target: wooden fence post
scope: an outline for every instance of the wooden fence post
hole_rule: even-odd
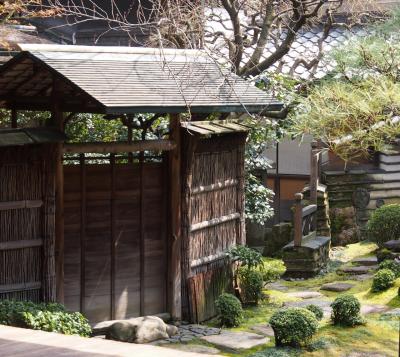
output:
[[[302,204],[303,194],[299,193],[296,193],[295,196],[294,217],[294,246],[299,247],[301,246],[303,233],[302,220],[303,222],[302,211]]]
[[[317,195],[319,180],[319,154],[317,146],[317,142],[313,141],[311,144],[310,170],[310,203],[313,204],[317,204]]]
[[[181,291],[182,287],[181,264],[181,193],[181,143],[180,118],[180,114],[170,114],[170,139],[176,143],[175,149],[169,152],[170,198],[170,210],[171,224],[170,243],[169,276],[170,312],[173,320],[181,320],[182,314],[182,302]]]

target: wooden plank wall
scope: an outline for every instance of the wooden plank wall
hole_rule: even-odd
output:
[[[34,145],[22,147],[9,147],[0,149],[0,291],[0,299],[9,299],[39,301],[55,301],[54,243],[55,239],[54,222],[54,202],[55,198],[54,177],[54,147],[50,145]]]
[[[230,263],[225,257],[224,252],[235,244],[244,244],[244,207],[243,186],[244,154],[245,134],[231,134],[199,140],[194,151],[193,161],[186,171],[186,183],[184,187],[184,227],[184,238],[183,251],[185,256],[183,270],[188,284],[182,289],[187,309],[193,322],[200,322],[208,319],[215,315],[214,301],[222,292],[232,290],[232,271]],[[187,136],[185,140],[194,140]]]
[[[165,169],[162,163],[117,164],[111,155],[110,164],[86,164],[82,155],[80,165],[67,165],[64,170],[65,174],[65,302],[68,308],[83,312],[92,322],[110,319],[118,319],[166,312],[166,302],[167,246],[165,174]]]

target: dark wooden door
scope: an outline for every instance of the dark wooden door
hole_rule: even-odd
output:
[[[124,318],[166,312],[166,298],[167,256],[165,171],[163,163],[117,164],[111,159],[111,164],[85,164],[83,159],[80,165],[68,165],[64,167],[65,187],[65,286],[65,303],[68,308],[82,312],[92,321]]]

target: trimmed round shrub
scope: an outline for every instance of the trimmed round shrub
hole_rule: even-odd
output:
[[[243,318],[243,311],[240,300],[233,295],[228,293],[224,293],[219,296],[215,302],[217,312],[219,321],[222,326],[230,327],[239,326]]]
[[[358,299],[352,295],[347,294],[337,297],[331,305],[332,309],[332,313],[331,317],[333,322],[335,325],[350,326],[354,326],[362,324],[363,320],[360,315],[360,311],[361,305]]]
[[[379,264],[379,270],[385,269],[389,269],[390,270],[394,273],[395,277],[396,278],[400,277],[400,264],[398,261],[392,260],[385,260]]]
[[[243,302],[247,304],[258,304],[258,302],[262,297],[262,291],[264,283],[262,274],[260,271],[249,269],[247,267],[243,267],[239,269],[238,275],[242,294]]]
[[[306,306],[306,309],[312,312],[315,316],[318,321],[322,320],[323,316],[323,312],[322,308],[316,305],[312,304]]]
[[[297,308],[292,308],[282,309],[275,312],[272,316],[269,322],[274,331],[275,337],[275,342],[276,346],[288,346],[297,347],[309,344],[318,327],[318,322],[314,314],[310,311],[304,308]]]
[[[376,243],[381,246],[386,242],[392,240],[396,240],[400,238],[400,204],[390,204],[388,205],[384,205],[374,211],[368,223],[367,230],[369,238]]]
[[[391,270],[387,269],[382,269],[377,271],[374,275],[372,285],[372,291],[375,292],[384,291],[393,286],[394,282],[396,278],[394,273]]]

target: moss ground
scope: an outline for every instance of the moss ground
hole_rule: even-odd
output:
[[[335,251],[328,273],[311,279],[300,281],[279,281],[289,289],[285,292],[270,289],[264,290],[268,298],[258,306],[246,308],[244,321],[241,327],[230,329],[234,331],[251,331],[251,327],[257,324],[268,322],[271,315],[287,301],[297,300],[286,295],[289,291],[318,290],[322,284],[337,281],[349,281],[355,286],[347,292],[355,295],[363,304],[373,304],[386,305],[391,308],[400,307],[400,299],[397,293],[400,286],[400,278],[396,281],[395,285],[387,291],[379,293],[371,293],[372,277],[363,281],[351,280],[349,276],[337,274],[336,269],[341,266],[351,265],[351,260],[360,257],[372,255],[376,247],[373,243],[363,243],[351,244],[346,248]],[[328,318],[324,319],[321,324],[310,350],[284,350],[287,356],[313,356],[318,357],[323,356],[344,357],[352,352],[367,353],[376,356],[398,356],[399,332],[399,320],[383,320],[382,316],[378,314],[365,315],[367,324],[353,328],[346,328],[333,326]],[[264,353],[256,356],[279,356],[275,348],[273,338],[268,344],[259,348],[238,353],[222,353],[227,356],[252,356],[254,353],[264,351]],[[328,292],[322,292],[328,299],[332,300],[340,293]],[[215,325],[216,321],[210,321],[210,325]],[[273,263],[280,265],[278,261]]]

